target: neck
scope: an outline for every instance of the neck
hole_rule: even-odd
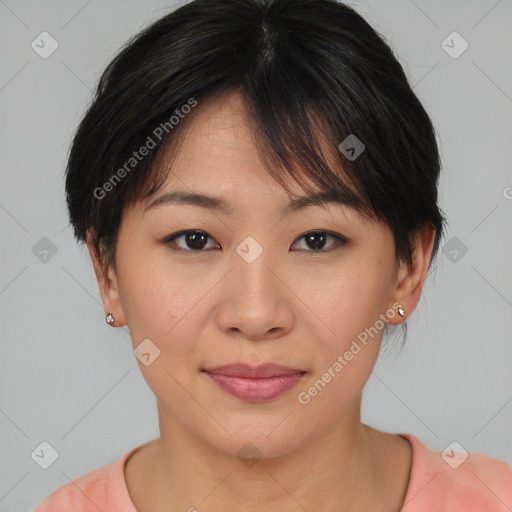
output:
[[[378,511],[399,510],[406,492],[408,472],[402,472],[402,481],[390,480],[389,461],[396,462],[397,450],[390,459],[392,447],[404,449],[404,439],[377,431],[360,422],[360,396],[351,409],[322,436],[313,437],[299,447],[277,457],[256,459],[251,464],[208,444],[172,418],[159,406],[160,429],[161,437],[153,443],[147,454],[147,462],[139,479],[140,492],[133,496],[137,511],[146,512],[166,509],[199,510],[211,512],[228,512],[242,509],[248,512],[256,512],[279,508],[281,512],[304,510],[326,511],[331,510],[357,511],[368,510]]]

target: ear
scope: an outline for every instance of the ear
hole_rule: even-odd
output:
[[[121,303],[119,291],[118,280],[115,269],[111,266],[106,270],[92,242],[93,232],[92,227],[87,231],[86,240],[87,246],[93,265],[99,288],[101,298],[105,312],[105,317],[110,311],[115,319],[113,326],[120,327],[126,323],[124,311]]]
[[[420,299],[421,294],[431,258],[436,231],[434,227],[429,224],[425,224],[417,234],[415,240],[415,246],[412,257],[412,263],[401,262],[397,274],[397,281],[393,296],[395,303],[399,303],[405,311],[405,316],[403,317],[397,315],[388,321],[389,324],[397,324],[402,322],[412,313]]]

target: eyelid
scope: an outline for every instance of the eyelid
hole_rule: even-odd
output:
[[[304,232],[300,235],[292,242],[292,246],[305,237],[310,234],[323,233],[335,239],[335,242],[331,248],[325,249],[321,249],[316,251],[312,250],[307,250],[301,249],[300,251],[314,254],[324,254],[342,247],[348,244],[350,240],[342,234],[326,230],[316,229]],[[175,239],[179,238],[182,236],[192,233],[203,234],[207,236],[210,240],[214,241],[219,245],[213,237],[208,232],[198,229],[186,229],[175,232],[160,239],[159,241],[165,245],[169,245],[173,243]],[[196,250],[186,249],[179,247],[175,248],[171,246],[171,250],[196,254],[204,253],[210,251],[210,249],[206,250]]]
[[[292,246],[299,241],[305,237],[306,235],[318,233],[324,233],[328,236],[330,236],[335,239],[335,243],[331,247],[327,249],[322,249],[317,251],[311,250],[301,250],[301,251],[309,253],[312,255],[318,255],[325,254],[338,249],[348,244],[350,240],[342,234],[333,232],[328,230],[314,229],[315,230],[308,231],[298,236],[292,244]]]
[[[176,239],[188,234],[194,233],[197,234],[204,234],[210,239],[214,241],[219,245],[211,235],[205,231],[198,229],[186,229],[178,231],[166,236],[159,240],[162,244],[170,246],[174,241]],[[197,254],[208,252],[207,250],[194,250],[186,249],[179,247],[175,248],[171,246],[171,250],[190,253]]]

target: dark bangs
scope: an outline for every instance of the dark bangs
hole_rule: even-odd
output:
[[[193,0],[148,26],[125,46],[102,74],[93,102],[75,134],[70,152],[66,178],[67,203],[76,239],[84,242],[87,230],[93,228],[94,244],[107,266],[115,263],[115,247],[123,209],[134,202],[145,201],[157,191],[172,168],[171,152],[179,148],[179,140],[202,107],[231,92],[238,91],[244,100],[257,148],[266,169],[286,190],[289,177],[296,181],[307,194],[320,190],[343,199],[371,219],[387,222],[394,236],[397,260],[410,262],[415,234],[427,222],[436,228],[433,261],[442,235],[444,218],[438,206],[437,185],[441,165],[434,128],[388,44],[353,9],[334,0]]]

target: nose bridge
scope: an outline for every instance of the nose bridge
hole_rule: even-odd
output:
[[[236,248],[234,259],[234,264],[235,278],[240,280],[241,290],[246,290],[256,300],[263,295],[267,295],[271,292],[277,292],[278,285],[274,282],[276,278],[274,274],[271,270],[276,264],[276,255],[272,253],[272,248],[270,242],[270,236],[260,236],[258,241],[254,236],[247,236]]]
[[[276,264],[278,257],[272,250],[269,244],[270,237],[260,237],[261,243],[254,237],[248,236],[237,245],[233,254],[232,269],[229,274],[228,283],[229,291],[225,294],[218,319],[219,325],[223,330],[228,331],[234,329],[243,333],[247,338],[255,340],[265,336],[270,330],[274,334],[287,332],[293,321],[293,315],[285,291],[279,279],[279,270]]]

